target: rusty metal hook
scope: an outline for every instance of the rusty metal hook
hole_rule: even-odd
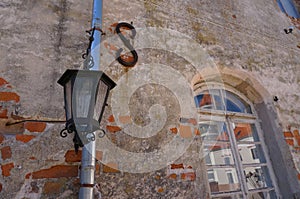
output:
[[[133,39],[135,37],[136,33],[136,31],[134,27],[130,24],[125,22],[120,22],[122,23],[118,23],[116,27],[116,32],[120,38],[123,42],[124,44],[130,51],[133,56],[133,60],[131,61],[126,61],[122,59],[121,53],[123,50],[121,47],[116,53],[117,58],[118,62],[124,66],[128,67],[132,67],[137,63],[138,59],[138,55],[134,48],[133,47],[130,43],[131,42],[127,39],[125,37],[121,32],[120,28],[124,27],[131,30],[132,34],[130,37]]]

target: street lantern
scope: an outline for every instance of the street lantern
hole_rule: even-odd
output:
[[[62,137],[66,137],[68,132],[69,133],[75,132],[73,140],[76,153],[79,147],[83,147],[83,145],[95,140],[95,136],[94,132],[100,129],[100,124],[110,90],[116,86],[115,82],[108,77],[104,72],[100,71],[77,70],[73,69],[69,69],[65,71],[65,72],[57,82],[64,87],[64,97],[66,117],[66,128],[62,130],[60,134]]]

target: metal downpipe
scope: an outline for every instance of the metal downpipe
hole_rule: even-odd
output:
[[[96,140],[84,145],[82,152],[81,168],[80,177],[80,182],[81,186],[79,192],[79,199],[94,199],[95,169],[96,146]],[[91,54],[94,60],[94,66],[88,70],[100,70],[100,51],[101,33],[98,29],[94,33],[94,39],[91,46]],[[92,19],[91,28],[102,29],[102,7],[103,3],[102,0],[93,0],[93,12]]]

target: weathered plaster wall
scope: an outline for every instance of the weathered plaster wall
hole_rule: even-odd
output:
[[[264,100],[268,103],[273,103],[276,108],[279,119],[276,124],[281,129],[292,152],[296,168],[300,170],[299,156],[300,102],[300,82],[299,29],[295,29],[292,34],[285,34],[283,29],[291,25],[291,20],[279,10],[275,1],[247,0],[204,0],[198,1],[148,0],[124,1],[113,0],[104,2],[103,29],[107,34],[103,37],[102,60],[102,68],[116,81],[130,82],[136,73],[143,81],[162,74],[167,82],[176,85],[183,82],[189,85],[199,69],[214,65],[221,70],[243,71],[258,82],[269,93]],[[27,1],[8,0],[0,2],[0,53],[2,57],[0,61],[0,118],[10,118],[12,114],[22,116],[38,116],[64,119],[62,89],[56,82],[66,68],[78,68],[82,66],[81,54],[85,52],[88,42],[85,32],[90,26],[92,1],[60,0],[42,1]],[[182,115],[180,96],[188,94],[187,100],[191,103],[192,89],[174,94],[172,86],[165,87],[162,80],[161,84],[153,83],[141,86],[134,93],[126,92],[135,86],[127,83],[128,89],[119,91],[129,98],[121,102],[126,104],[129,100],[128,113],[121,115],[115,114],[112,100],[104,115],[102,125],[106,130],[108,139],[117,146],[128,151],[138,153],[147,153],[158,150],[176,136],[184,141],[190,139],[194,140],[183,156],[179,157],[173,162],[164,162],[166,167],[147,173],[133,174],[119,171],[121,166],[117,161],[108,161],[104,152],[99,150],[97,158],[109,165],[97,164],[96,173],[96,181],[103,198],[206,198],[208,193],[205,173],[202,169],[204,164],[198,157],[199,151],[198,133],[195,129],[195,118],[191,117],[179,122]],[[74,154],[71,137],[64,139],[58,136],[64,125],[58,125],[28,122],[13,131],[19,135],[0,135],[1,165],[0,198],[76,198],[79,190],[79,175],[80,154]],[[122,45],[120,41],[115,44],[109,38],[117,38],[114,32],[115,23],[121,21],[133,22],[134,27],[142,29],[137,34],[135,46],[145,46],[149,48],[138,49],[139,61],[134,69],[125,69],[115,61],[111,61],[116,49]],[[156,117],[164,114],[154,109],[153,117],[147,112],[155,103],[165,107],[166,117],[162,127],[155,136],[147,139],[133,137],[126,134],[126,127],[134,124],[154,128],[156,124],[151,122]],[[170,38],[164,37],[154,37],[159,45],[157,49],[145,42],[138,43],[141,33],[147,27],[152,27],[176,30],[180,33],[175,43],[163,43]],[[179,40],[181,35],[191,38],[204,52],[188,50],[187,55],[180,56],[180,47],[188,45],[188,40]],[[167,66],[178,72],[165,72],[159,64]],[[145,66],[151,69],[147,74],[141,72]],[[276,102],[271,98],[276,95],[280,100]],[[176,78],[179,73],[183,78]]]

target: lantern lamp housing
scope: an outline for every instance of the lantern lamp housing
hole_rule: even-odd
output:
[[[75,132],[74,139],[73,139],[75,146],[76,144],[81,147],[88,142],[94,140],[94,136],[93,132],[100,129],[100,124],[106,104],[110,90],[116,86],[115,82],[108,77],[104,72],[100,71],[79,70],[73,69],[67,69],[58,81],[59,84],[64,87],[64,98],[66,118],[66,129],[68,133]],[[65,134],[62,130],[61,135],[62,137],[66,137],[66,132]],[[93,135],[91,138],[91,132]]]

